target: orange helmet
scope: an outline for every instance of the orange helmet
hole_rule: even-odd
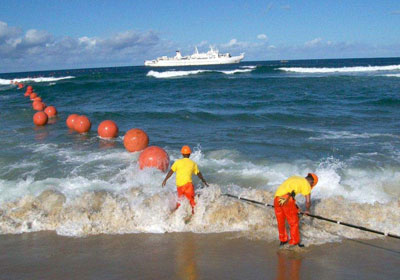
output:
[[[191,150],[189,146],[186,145],[182,147],[181,152],[181,153],[185,155],[186,154],[191,154]]]
[[[308,173],[308,176],[313,178],[313,184],[311,185],[312,189],[318,182],[318,176],[316,174],[312,173]]]

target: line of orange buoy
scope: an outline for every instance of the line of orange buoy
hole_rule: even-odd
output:
[[[37,126],[43,126],[47,124],[49,119],[54,117],[57,115],[57,111],[56,111],[54,106],[48,106],[53,108],[53,110],[51,109],[49,110],[53,113],[49,115],[46,111],[47,107],[40,96],[39,96],[33,91],[33,87],[29,85],[28,87],[27,85],[26,91],[24,95],[25,97],[29,97],[32,102],[32,107],[35,111],[39,111],[38,112],[34,114],[33,119],[34,124]],[[13,82],[18,85],[18,89],[21,89],[25,86],[21,83]]]
[[[139,165],[140,169],[151,167],[156,168],[164,172],[167,170],[170,162],[168,153],[160,147],[156,146],[152,146],[148,147],[149,142],[149,138],[146,132],[138,128],[134,128],[127,131],[124,136],[123,143],[126,150],[130,152],[142,152],[139,156]],[[47,124],[49,119],[57,116],[57,109],[53,106],[46,106],[41,97],[36,94],[33,90],[33,86],[28,85],[24,96],[29,97],[32,102],[32,107],[36,112],[33,117],[33,121],[36,126],[43,126]],[[66,120],[66,124],[69,129],[81,134],[89,133],[92,125],[90,120],[86,115],[70,114]],[[109,139],[116,138],[119,133],[118,125],[112,120],[103,120],[97,128],[98,136],[103,139]],[[19,89],[21,89],[25,86],[21,83],[15,82]]]
[[[110,120],[105,120],[99,124],[97,131],[99,136],[104,139],[109,139],[114,138],[118,136],[119,131],[118,127],[114,121]]]

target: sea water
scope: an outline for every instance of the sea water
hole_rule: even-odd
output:
[[[273,240],[278,238],[273,210],[244,203],[222,195],[228,193],[272,204],[274,191],[288,177],[294,175],[306,176],[309,171],[319,175],[319,183],[312,193],[312,213],[396,234],[400,233],[400,58],[380,59],[366,59],[247,62],[231,65],[165,68],[125,67],[0,74],[0,233],[16,233],[45,230],[53,230],[62,235],[82,236],[102,233],[161,232],[210,232],[241,231],[248,236],[261,236]],[[139,153],[129,153],[123,147],[123,134],[131,128],[142,128],[149,136],[151,145],[160,146],[168,152],[171,162],[179,158],[181,145],[191,145],[193,152],[191,158],[197,162],[201,171],[212,187],[204,189],[198,179],[194,180],[198,192],[196,214],[190,219],[190,207],[186,201],[175,211],[176,189],[173,175],[164,189],[160,185],[166,174],[156,169],[140,170],[138,166]],[[301,226],[305,241],[314,243],[338,240],[342,237],[371,237],[362,232],[303,217]],[[60,114],[51,124],[39,128],[33,125],[31,102],[22,96],[26,89],[18,90],[15,81],[30,85],[46,104],[55,106]],[[93,123],[91,133],[80,135],[69,130],[64,121],[73,113],[87,115]],[[114,140],[102,140],[97,135],[97,125],[108,118],[119,125],[119,137]],[[304,200],[298,195],[299,206],[303,207]]]

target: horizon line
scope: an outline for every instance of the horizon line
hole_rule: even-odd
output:
[[[7,72],[0,72],[0,75],[5,74],[16,74],[25,73],[40,72],[63,71],[74,71],[79,70],[96,69],[117,68],[140,67],[145,67],[151,69],[157,68],[155,69],[169,68],[167,67],[154,67],[142,65],[119,65],[115,66],[105,66],[95,67],[73,68],[56,69],[42,70],[31,70],[27,71]],[[302,61],[311,60],[309,61],[318,60],[335,60],[366,59],[391,59],[400,58],[400,57],[358,57],[336,58],[323,58],[301,59],[285,59],[263,60],[251,60],[249,61],[245,60],[235,64],[247,63],[266,62],[279,62],[283,61],[287,62],[294,61]],[[209,66],[216,66],[216,65],[194,65],[192,66],[177,66],[180,67],[185,67],[202,66],[200,67]],[[227,65],[235,65],[233,64],[224,64]],[[222,65],[217,65],[218,66]]]

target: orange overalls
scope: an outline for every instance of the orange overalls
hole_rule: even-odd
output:
[[[178,198],[179,197],[180,199],[183,195],[184,196],[189,200],[190,204],[192,207],[192,212],[194,215],[194,208],[196,204],[194,200],[195,193],[194,190],[194,186],[192,182],[190,182],[182,186],[177,187]],[[180,203],[177,203],[177,209],[180,205]]]
[[[291,239],[289,240],[289,244],[294,245],[300,243],[299,223],[298,210],[295,200],[291,195],[286,203],[282,207],[279,203],[279,197],[275,197],[274,202],[274,208],[276,216],[278,227],[279,234],[279,238],[281,242],[288,242],[288,237],[285,224],[285,220],[287,220],[290,228],[290,235]]]

